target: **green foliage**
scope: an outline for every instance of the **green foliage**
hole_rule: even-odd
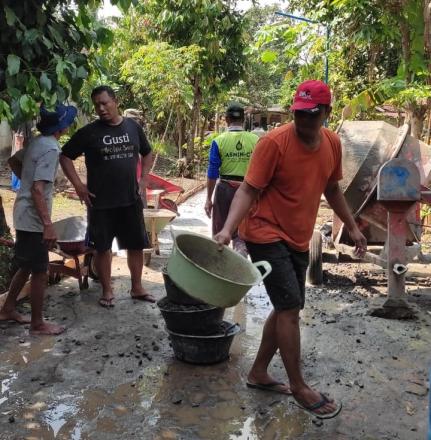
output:
[[[326,50],[325,28],[331,28],[329,44],[329,62],[330,84],[335,96],[335,114],[338,119],[344,105],[349,103],[353,117],[359,113],[368,112],[371,118],[374,106],[387,102],[405,108],[425,105],[430,96],[429,79],[429,68],[430,60],[426,57],[424,47],[424,28],[423,5],[421,0],[404,0],[402,10],[398,0],[312,0],[305,2],[298,0],[290,0],[289,10],[323,24],[322,26],[311,24],[298,24],[289,18],[260,29],[255,46],[264,61],[274,69],[279,64],[287,67],[281,90],[281,102],[286,106],[290,104],[294,90],[300,81],[311,78],[322,79]],[[280,43],[284,43],[285,52],[278,50]]]
[[[95,19],[95,8],[100,4],[99,0],[90,1],[76,0],[72,8],[72,0],[51,1],[53,0],[27,1],[4,0],[0,8],[0,27],[2,31],[0,35],[0,119],[6,118],[15,126],[36,116],[41,102],[51,108],[57,101],[64,101],[69,98],[78,101],[83,82],[91,72],[93,63],[89,51],[98,46],[111,46],[113,33]],[[117,1],[123,8],[127,7],[130,1]]]
[[[239,12],[235,11],[229,1],[215,0],[192,0],[188,1],[178,0],[149,0],[140,5],[149,22],[149,33],[153,40],[161,39],[176,47],[181,47],[195,45],[201,47],[200,61],[202,65],[201,75],[210,89],[228,88],[236,83],[244,70],[244,58],[243,19]]]
[[[0,293],[4,292],[8,287],[11,280],[13,274],[12,271],[13,267],[12,266],[14,252],[13,249],[3,245],[0,245]],[[1,196],[0,197],[0,237],[7,239],[12,239],[9,228],[6,222]]]
[[[212,142],[215,138],[221,134],[222,133],[217,132],[213,132],[205,138],[202,144],[204,148],[208,149],[209,150],[211,146]]]
[[[429,205],[421,204],[420,214],[420,218],[423,220],[426,216],[427,217],[431,216],[431,206]]]
[[[276,40],[276,34],[270,25],[276,23],[280,20],[274,12],[283,9],[278,5],[264,7],[254,6],[245,13],[245,33],[244,37],[246,44],[245,54],[246,60],[244,73],[239,83],[230,90],[225,100],[233,99],[252,106],[263,107],[280,102],[280,89],[286,70],[285,60],[283,56],[284,50],[283,43]]]
[[[130,6],[138,4],[138,0],[110,0],[110,2],[114,5],[115,5],[121,10],[124,12],[128,12]]]
[[[149,141],[152,147],[153,152],[156,153],[160,154],[164,156],[171,156],[173,155],[175,151],[175,147],[170,144],[170,143],[165,141],[159,137],[153,137],[149,139]]]
[[[14,253],[13,249],[6,246],[0,245],[0,293],[4,292],[8,289],[13,273],[13,259]],[[10,235],[3,237],[6,238],[11,239]]]
[[[407,84],[406,81],[398,78],[389,78],[380,82],[373,86],[363,91],[350,100],[347,104],[351,108],[351,113],[350,117],[353,117],[360,112],[368,111],[378,105],[389,103],[403,108],[409,104],[415,104],[421,101],[426,101],[431,95],[431,86],[418,83],[413,83]]]
[[[325,29],[315,24],[298,23],[290,19],[283,20],[277,23],[264,26],[256,33],[256,39],[253,49],[255,56],[259,54],[267,70],[272,71],[274,76],[278,79],[279,89],[277,102],[288,108],[292,101],[293,95],[299,83],[307,79],[324,79],[326,50],[326,38]],[[329,53],[331,60],[340,67],[342,60],[338,54]],[[338,68],[334,70],[339,72]]]
[[[193,90],[189,78],[200,71],[200,54],[202,49],[195,45],[176,48],[164,42],[157,42],[142,46],[135,52],[131,59],[127,60],[121,67],[121,79],[129,83],[132,91],[137,99],[144,102],[149,102],[157,119],[164,118],[166,113],[172,108],[180,112],[191,108],[193,100]]]

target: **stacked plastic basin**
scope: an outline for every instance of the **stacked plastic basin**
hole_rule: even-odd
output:
[[[207,364],[219,362],[228,358],[231,344],[234,337],[240,330],[239,325],[223,321],[224,308],[236,305],[253,285],[260,283],[271,270],[270,264],[264,261],[254,264],[228,247],[220,248],[219,244],[205,236],[185,231],[175,231],[171,228],[173,239],[173,248],[166,269],[163,274],[167,296],[157,303],[166,322],[175,355],[178,359],[192,363]]]
[[[167,296],[160,300],[157,304],[165,321],[167,330],[170,336],[171,344],[176,358],[182,361],[197,364],[212,364],[226,360],[229,356],[229,351],[234,337],[240,330],[239,326],[223,320],[225,308],[213,306],[192,297],[176,286],[164,268],[163,275]]]

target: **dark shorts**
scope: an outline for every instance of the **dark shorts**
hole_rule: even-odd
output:
[[[134,205],[123,207],[104,209],[94,209],[90,208],[88,212],[88,245],[100,253],[111,249],[113,240],[116,237],[120,249],[135,250],[141,250],[149,247],[149,242],[144,221],[142,200],[138,199]]]
[[[303,309],[305,301],[305,288],[306,272],[309,260],[309,252],[300,252],[293,249],[284,241],[274,242],[275,243],[261,244],[246,242],[247,248],[253,262],[264,260],[269,262],[272,267],[272,272],[264,279],[264,284],[271,301],[276,311],[287,310],[298,308]]]
[[[231,204],[237,190],[238,190],[239,186],[234,186],[224,181],[219,181],[215,187],[214,196],[213,208],[212,215],[212,230],[213,236],[220,232],[223,227],[228,215]],[[236,231],[232,237],[235,238],[237,235]]]
[[[31,271],[33,273],[38,273],[47,272],[49,260],[48,249],[43,239],[43,233],[23,231],[17,230],[16,233],[15,252],[13,264],[16,269],[23,269]]]

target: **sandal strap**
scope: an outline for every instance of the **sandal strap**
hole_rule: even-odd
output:
[[[303,406],[307,409],[313,411],[317,409],[319,409],[325,405],[330,402],[330,401],[327,396],[322,393],[320,393],[320,395],[322,399],[314,404],[307,406]]]

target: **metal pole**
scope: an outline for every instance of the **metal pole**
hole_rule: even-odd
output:
[[[329,53],[330,43],[329,45],[330,37],[330,26],[320,22],[291,14],[278,11],[274,14],[290,18],[295,20],[302,21],[307,23],[318,24],[325,26],[326,30],[326,36],[325,65],[324,80],[328,85],[329,79]]]
[[[389,306],[394,305],[398,306],[405,305],[407,297],[405,290],[405,272],[397,273],[394,269],[396,265],[406,266],[406,229],[405,225],[406,211],[399,212],[397,211],[388,210],[387,238],[388,244],[387,269],[388,283],[388,298],[385,304]]]
[[[303,21],[309,23],[317,24],[321,24],[320,22],[309,19],[308,19],[304,17],[297,16],[279,11],[275,12],[276,16],[277,15],[288,17],[296,20]]]

